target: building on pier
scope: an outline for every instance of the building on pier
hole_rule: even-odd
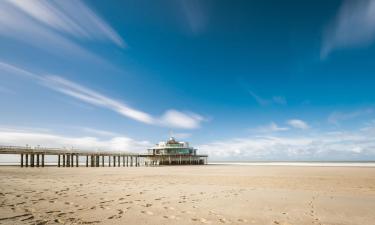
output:
[[[151,165],[201,165],[207,163],[207,155],[197,155],[197,149],[190,147],[188,142],[182,142],[176,141],[175,137],[170,137],[169,140],[159,142],[155,147],[148,149],[148,152],[146,162]]]

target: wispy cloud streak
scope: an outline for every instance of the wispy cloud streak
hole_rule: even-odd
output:
[[[85,4],[79,0],[71,1],[73,0],[31,0],[27,1],[19,0],[5,0],[17,9],[23,12],[35,20],[48,27],[60,32],[69,34],[79,38],[108,40],[111,41],[120,47],[125,47],[126,45],[124,41],[110,26]]]
[[[288,104],[287,103],[287,101],[285,97],[283,96],[274,96],[270,99],[266,99],[258,95],[254,92],[253,91],[249,91],[249,93],[259,105],[264,106],[275,104],[284,105]]]
[[[269,133],[278,132],[287,131],[290,129],[287,127],[282,127],[278,125],[274,122],[272,122],[269,124],[264,126],[260,126],[254,129],[250,129],[251,132],[258,133]]]
[[[346,112],[336,111],[331,113],[328,118],[328,122],[332,124],[339,125],[340,123],[340,122],[348,120],[357,118],[359,117],[368,115],[373,113],[375,111],[371,108],[367,108],[369,109],[361,109],[354,111]]]
[[[81,1],[73,1],[69,0],[65,1],[55,0],[50,1],[42,0],[31,0],[27,1],[13,0],[0,1],[0,36],[8,38],[45,51],[55,55],[87,59],[95,61],[103,61],[100,57],[85,49],[81,44],[88,41],[102,42],[106,41],[112,43],[122,48],[126,47],[125,41],[107,24],[103,20]]]
[[[323,38],[323,41],[321,51],[321,58],[326,58],[330,53],[336,49],[342,48],[366,46],[374,42],[375,38],[375,1],[371,0],[359,0],[357,1],[345,0],[341,6],[336,17],[332,23],[328,26]]]
[[[167,110],[161,117],[155,117],[149,114],[131,107],[120,101],[108,97],[100,93],[56,75],[39,75],[6,63],[0,62],[0,70],[14,74],[25,76],[33,79],[48,88],[87,103],[97,106],[109,109],[118,113],[121,115],[146,124],[163,126],[172,128],[193,129],[199,128],[201,123],[205,120],[203,117],[197,114],[189,112],[182,112],[172,109]]]
[[[208,20],[207,10],[205,8],[203,4],[203,1],[195,0],[179,0],[178,2],[180,3],[182,10],[183,14],[185,17],[187,23],[192,33],[197,34],[203,32],[207,26]]]

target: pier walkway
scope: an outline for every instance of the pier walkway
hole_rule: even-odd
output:
[[[80,157],[85,157],[86,167],[99,167],[110,166],[117,167],[140,166],[143,157],[137,153],[120,152],[100,151],[87,151],[75,149],[46,148],[45,148],[39,147],[7,146],[0,146],[0,154],[16,154],[20,155],[20,167],[45,167],[45,155],[57,156],[57,167],[79,167],[79,162]],[[106,157],[109,160],[105,160]]]

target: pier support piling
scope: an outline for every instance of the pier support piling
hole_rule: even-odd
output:
[[[31,156],[30,164],[32,164],[29,166],[34,167],[34,154],[29,155]]]
[[[20,157],[21,161],[21,167],[25,166],[23,164],[23,154],[20,154],[21,159]]]
[[[43,154],[41,155],[42,159],[42,167],[46,166],[45,165],[45,154]]]

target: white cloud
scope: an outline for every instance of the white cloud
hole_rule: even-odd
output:
[[[100,139],[96,137],[89,136],[77,137],[72,137],[66,136],[50,133],[37,131],[11,130],[4,130],[0,129],[0,145],[16,145],[23,146],[27,145],[32,146],[50,147],[63,148],[73,148],[83,150],[117,151],[130,152],[145,152],[146,149],[152,145],[147,141],[138,141],[128,137],[124,136],[118,136],[112,137],[108,139]]]
[[[192,129],[199,128],[202,121],[204,121],[204,118],[198,114],[186,112],[184,113],[176,110],[170,109],[172,110],[167,110],[161,117],[160,119],[157,119],[157,123],[164,124],[168,124],[169,127],[174,127],[178,128],[179,127],[183,128]]]
[[[109,109],[118,113],[121,115],[143,123],[168,127],[172,128],[193,129],[200,127],[200,123],[204,121],[203,117],[194,113],[182,112],[172,109],[167,110],[161,117],[155,117],[143,111],[133,108],[118,100],[113,99],[83,86],[55,75],[50,75],[44,76],[33,73],[6,63],[0,62],[0,69],[11,73],[28,77],[36,80],[46,87],[92,105],[93,105]]]
[[[374,42],[375,38],[375,1],[371,0],[363,0],[357,1],[345,0],[341,6],[335,19],[326,30],[323,40],[321,51],[321,57],[323,58],[327,57],[330,53],[336,49],[342,48],[366,46]]]
[[[344,112],[336,111],[331,113],[328,118],[328,122],[332,124],[339,125],[341,121],[344,121],[367,115],[371,114],[373,113],[373,109],[369,108],[370,109],[362,109],[354,111],[348,112]]]
[[[283,96],[274,96],[270,99],[266,99],[261,97],[252,91],[249,91],[249,93],[259,105],[264,106],[275,104],[284,105],[288,104],[287,103],[287,101],[285,97]]]
[[[255,133],[268,133],[275,132],[286,131],[290,129],[287,127],[281,127],[276,124],[277,123],[271,122],[270,124],[263,126],[258,127],[254,129],[251,129],[249,130]]]
[[[372,133],[359,130],[352,132],[324,132],[317,134],[312,133],[301,136],[296,135],[287,137],[280,137],[272,135],[262,136],[254,136],[216,141],[198,146],[199,152],[210,155],[210,160],[375,160],[375,140]]]
[[[293,120],[288,120],[287,123],[288,124],[293,127],[295,128],[302,129],[304,130],[309,129],[309,125],[304,121],[297,119],[291,119]]]

